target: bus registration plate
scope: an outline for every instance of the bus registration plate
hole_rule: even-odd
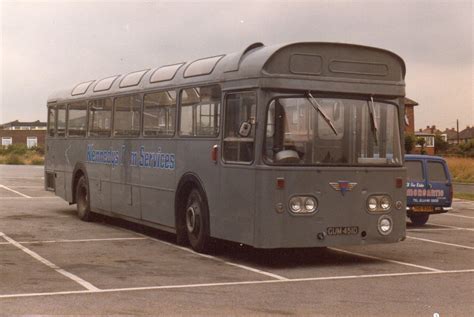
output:
[[[355,226],[350,226],[346,227],[328,227],[327,230],[327,234],[330,235],[354,235],[358,234],[359,230],[359,227]]]

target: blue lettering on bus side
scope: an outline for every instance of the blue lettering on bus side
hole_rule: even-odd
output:
[[[163,153],[159,147],[156,152],[146,152],[144,146],[140,146],[140,151],[131,151],[130,154],[129,166],[135,167],[174,170],[176,166],[175,153]],[[125,154],[126,150],[125,145],[122,146],[121,151],[99,149],[101,150],[94,149],[94,144],[89,144],[87,147],[86,161],[90,163],[109,165],[114,167],[125,164]]]

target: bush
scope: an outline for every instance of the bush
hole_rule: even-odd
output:
[[[24,162],[19,155],[15,154],[11,154],[9,155],[8,155],[5,161],[6,164],[13,165],[24,165]]]
[[[45,153],[44,147],[40,146],[36,146],[32,147],[28,150],[33,151],[41,155],[44,155]]]
[[[416,140],[415,136],[412,134],[408,134],[406,135],[405,136],[405,152],[406,154],[410,154],[414,148]]]
[[[27,153],[28,149],[26,145],[24,144],[14,144],[2,149],[2,151],[0,154],[4,155],[11,154],[20,155],[24,155]]]
[[[440,134],[436,134],[435,137],[435,153],[438,154],[445,153],[448,149],[448,143],[444,140]]]
[[[42,158],[35,158],[31,160],[31,164],[34,165],[44,165],[44,159]]]

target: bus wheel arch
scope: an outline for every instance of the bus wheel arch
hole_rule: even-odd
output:
[[[180,180],[175,197],[175,223],[176,227],[177,243],[181,245],[189,244],[193,250],[204,253],[208,251],[210,246],[210,222],[207,196],[199,178],[195,175],[190,173],[184,175]]]
[[[72,191],[71,195],[72,199],[71,204],[77,203],[76,190],[78,182],[81,176],[84,176],[88,183],[88,178],[85,166],[81,163],[77,163],[73,171],[72,183],[71,186]]]
[[[78,164],[75,169],[73,175],[72,193],[73,201],[77,206],[77,214],[79,218],[84,221],[93,221],[93,214],[90,207],[90,188],[87,174],[84,169],[86,168],[79,166],[83,164]]]

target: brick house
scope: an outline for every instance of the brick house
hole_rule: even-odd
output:
[[[414,116],[414,107],[418,105],[419,104],[415,101],[411,99],[405,97],[405,102],[404,100],[405,106],[405,134],[414,134],[415,132],[415,128],[414,123],[415,125]]]
[[[21,122],[17,120],[0,125],[0,134],[1,146],[8,146],[14,144],[25,144],[28,148],[36,146],[44,146],[45,142],[46,130],[47,122],[40,122],[39,120],[32,122]]]

